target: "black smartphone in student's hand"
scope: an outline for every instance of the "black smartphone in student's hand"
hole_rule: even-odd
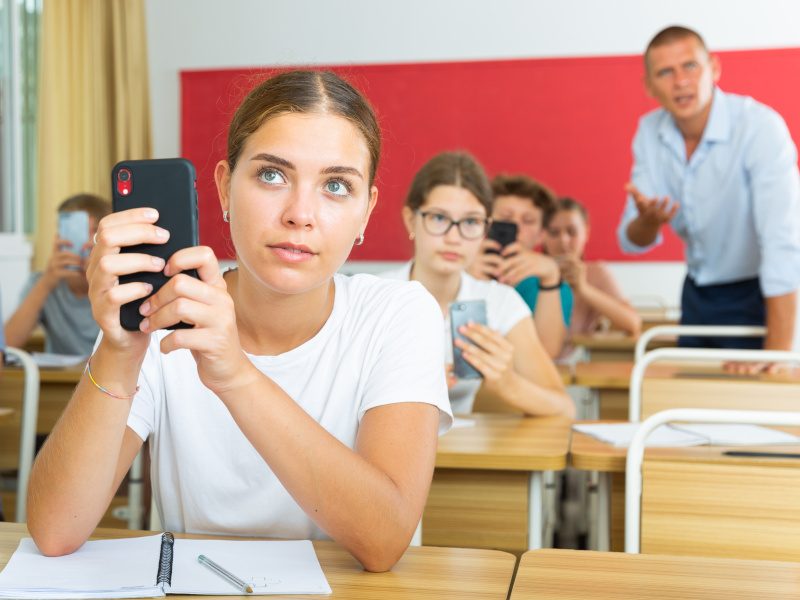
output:
[[[515,242],[517,238],[518,227],[516,223],[508,221],[492,221],[489,230],[487,234],[487,238],[494,240],[503,248]],[[498,250],[490,249],[486,249],[487,253],[499,254]]]
[[[455,339],[461,339],[467,343],[474,345],[474,342],[467,338],[458,331],[460,327],[470,322],[487,325],[485,300],[472,300],[470,301],[456,301],[450,305],[449,313],[453,345],[453,371],[456,377],[463,379],[474,379],[482,377],[481,373],[466,361],[462,354],[462,350],[456,346]]]
[[[198,216],[195,169],[190,161],[182,158],[122,161],[112,168],[112,202],[114,212],[146,207],[155,209],[160,213],[156,225],[169,231],[170,236],[166,244],[143,244],[121,248],[121,253],[143,253],[160,257],[167,261],[177,250],[198,245]],[[130,331],[137,331],[143,317],[138,311],[146,297],[123,305],[120,310],[120,322],[123,328]],[[119,277],[120,284],[138,281],[149,283],[153,286],[153,295],[170,279],[161,272],[141,272]],[[167,329],[172,329],[193,327],[180,321]],[[199,277],[195,269],[184,272],[192,276]]]

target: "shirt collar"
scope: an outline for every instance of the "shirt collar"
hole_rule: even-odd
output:
[[[727,95],[719,88],[715,87],[709,119],[704,130],[701,142],[725,142],[730,138],[731,126]],[[678,148],[683,148],[683,139],[680,131],[671,115],[664,110],[664,117],[661,121],[658,129],[659,137],[665,142]]]
[[[724,142],[729,139],[731,127],[727,96],[717,87],[715,87],[709,119],[703,134],[703,141]]]

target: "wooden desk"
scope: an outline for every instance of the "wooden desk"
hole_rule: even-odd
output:
[[[637,340],[638,339],[619,331],[613,331],[588,335],[578,335],[571,337],[572,345],[584,347],[588,351],[591,362],[624,361],[632,361]],[[678,339],[674,338],[660,338],[650,341],[648,349],[663,347],[671,347],[676,345]]]
[[[787,600],[797,598],[800,593],[800,565],[789,562],[781,562],[613,553],[566,550],[541,550],[524,553],[512,589],[511,600],[684,600],[701,598],[735,600]]]
[[[12,417],[0,418],[0,471],[16,471],[19,460],[19,443],[20,421],[22,412],[23,372],[20,367],[5,367],[0,375],[0,406],[11,407],[13,411]],[[40,368],[40,399],[37,423],[37,434],[43,436],[51,431],[69,400],[83,372],[83,365],[66,368]],[[101,522],[105,525],[114,526],[123,525],[125,521],[112,516],[113,509],[127,504],[128,500],[123,496],[117,496],[112,501],[112,505]],[[0,491],[6,519],[14,519],[16,495],[11,491]]]
[[[498,551],[455,548],[411,547],[389,573],[366,573],[346,551],[329,541],[316,541],[314,544],[321,566],[334,593],[327,598],[406,600],[441,600],[455,598],[472,598],[505,600],[509,591],[515,564],[513,555]],[[22,537],[28,535],[24,524],[0,523],[0,568],[5,566]],[[98,529],[93,538],[129,537],[153,533],[110,529]],[[320,596],[270,596],[270,598],[314,599]],[[169,596],[175,599],[196,600],[197,596]]]
[[[646,450],[643,466],[642,527],[642,552],[705,556],[738,557],[800,561],[800,459],[751,458],[724,456],[725,450],[744,449],[800,453],[800,444],[765,447],[698,446],[689,448],[651,448]],[[574,468],[600,472],[597,494],[600,513],[599,522],[600,547],[622,551],[624,543],[624,483],[626,449],[613,447],[584,434],[573,431],[570,447],[570,463]],[[610,517],[610,541],[607,547],[605,538]]]
[[[554,498],[549,498],[547,514],[543,516],[544,495],[543,472],[562,470],[566,465],[571,420],[556,417],[534,418],[512,415],[474,413],[465,417],[474,421],[474,426],[454,429],[440,438],[434,478],[423,518],[423,544],[499,548],[518,552],[541,546],[544,532],[553,524]]]
[[[682,364],[658,363],[648,367],[643,386],[642,397],[644,401],[642,413],[643,418],[661,410],[669,408],[692,407],[739,409],[754,409],[752,398],[764,395],[761,385],[768,383],[777,385],[770,388],[769,402],[771,410],[796,410],[800,404],[800,376],[795,372],[775,374],[743,375],[724,373],[720,364]],[[605,420],[624,420],[628,418],[629,389],[633,362],[628,361],[577,363],[574,368],[574,385],[590,388],[597,391],[599,406],[599,418]]]
[[[54,368],[40,369],[40,392],[37,425],[37,434],[46,435],[51,431],[69,400],[83,372],[83,365],[73,367],[53,369]],[[0,405],[11,408],[16,412],[14,417],[0,424],[0,471],[16,469],[18,463],[19,431],[22,408],[24,373],[20,367],[6,367],[2,373],[2,384],[0,388]]]
[[[9,408],[0,408],[0,423],[1,423],[10,419],[14,414],[14,410]]]
[[[31,353],[34,352],[44,352],[46,338],[43,327],[39,324],[32,332],[28,340],[24,345],[24,350]]]

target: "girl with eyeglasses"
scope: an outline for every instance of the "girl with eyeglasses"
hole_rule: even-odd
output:
[[[537,335],[530,309],[514,289],[496,281],[479,281],[464,271],[479,251],[488,228],[492,197],[490,184],[482,168],[472,156],[464,152],[444,152],[430,159],[419,171],[412,182],[402,213],[409,238],[414,241],[414,259],[399,269],[382,274],[388,278],[419,281],[435,297],[447,321],[450,304],[457,301],[485,300],[487,312],[487,326],[475,323],[465,326],[462,332],[472,343],[456,341],[467,362],[480,372],[482,379],[456,380],[452,373],[451,339],[449,323],[445,323],[449,393],[452,408],[455,413],[470,413],[478,395],[489,404],[498,404],[531,415],[574,415],[574,405],[564,389],[557,371]]]

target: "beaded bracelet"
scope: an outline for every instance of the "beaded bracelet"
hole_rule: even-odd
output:
[[[91,356],[87,361],[86,366],[84,371],[87,375],[92,384],[99,390],[104,393],[114,398],[122,400],[129,400],[133,399],[136,394],[139,390],[139,386],[137,385],[134,393],[128,396],[124,396],[118,395],[110,391],[99,384],[97,382],[94,378],[91,372],[90,365]]]

